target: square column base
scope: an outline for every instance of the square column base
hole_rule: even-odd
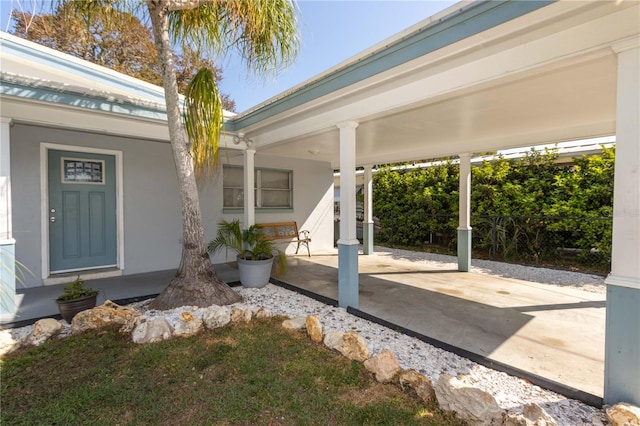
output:
[[[471,265],[472,229],[458,229],[457,249],[458,267],[458,271],[463,272],[469,272]]]
[[[366,221],[363,225],[363,255],[369,255],[373,254],[373,249],[374,239],[373,235],[374,225],[372,221],[368,223]]]
[[[640,322],[640,288],[632,288],[608,284],[607,286],[606,305],[605,368],[604,403],[609,406],[623,401],[640,407],[640,332],[637,327]]]
[[[359,307],[359,286],[358,263],[358,255],[359,245],[356,239],[354,244],[345,244],[338,240],[339,271],[338,272],[338,297],[339,307],[346,308],[350,306],[356,309]]]

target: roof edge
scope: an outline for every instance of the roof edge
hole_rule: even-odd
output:
[[[523,1],[511,0],[498,2],[487,0],[479,0],[474,2],[463,1],[381,42],[346,61],[255,107],[231,119],[228,125],[237,131],[313,100],[322,97],[422,56],[539,9],[558,0]]]

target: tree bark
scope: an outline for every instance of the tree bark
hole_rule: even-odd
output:
[[[183,306],[196,306],[225,305],[239,302],[242,298],[223,281],[218,277],[212,265],[205,245],[198,190],[188,140],[181,119],[179,97],[168,30],[168,18],[169,6],[166,1],[156,0],[147,0],[147,5],[151,19],[155,42],[160,60],[166,102],[170,139],[176,167],[182,204],[183,242],[181,262],[175,277],[164,291],[151,302],[150,308],[163,310]]]

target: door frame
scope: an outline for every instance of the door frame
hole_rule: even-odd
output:
[[[124,265],[124,220],[123,197],[123,155],[122,151],[71,145],[42,142],[40,146],[40,169],[41,191],[41,257],[42,277],[44,285],[53,285],[68,282],[70,278],[64,274],[51,276],[50,265],[49,240],[49,195],[48,162],[49,150],[69,151],[79,153],[90,153],[115,156],[116,198],[116,268],[112,270],[101,270],[89,269],[79,274],[83,279],[90,279],[103,278],[123,275]],[[75,271],[74,276],[78,275]]]

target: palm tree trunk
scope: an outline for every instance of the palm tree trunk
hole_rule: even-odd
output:
[[[168,7],[166,2],[155,0],[147,0],[156,45],[161,64],[167,111],[170,138],[176,167],[182,204],[183,236],[182,258],[176,276],[167,287],[149,306],[154,309],[169,309],[182,306],[195,306],[226,305],[240,301],[241,297],[218,277],[210,261],[205,243],[197,185],[187,137],[181,119],[179,97],[168,30]]]

